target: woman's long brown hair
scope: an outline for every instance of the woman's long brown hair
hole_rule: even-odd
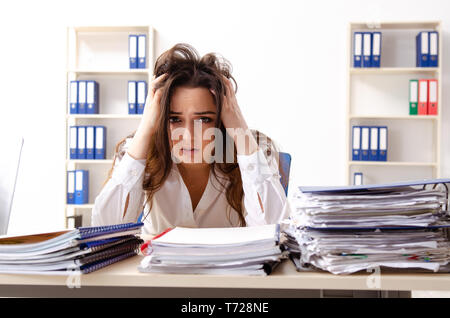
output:
[[[152,200],[154,193],[160,189],[169,175],[173,164],[169,139],[168,121],[171,97],[177,86],[202,87],[216,91],[214,96],[217,113],[216,127],[222,132],[223,140],[232,140],[228,135],[220,119],[223,101],[222,95],[226,95],[225,85],[222,75],[234,81],[236,87],[235,92],[237,92],[237,84],[231,73],[231,64],[225,59],[214,53],[209,53],[201,57],[193,47],[184,43],[179,43],[159,56],[156,61],[154,68],[154,74],[156,78],[165,73],[169,75],[154,89],[161,89],[160,114],[157,120],[155,133],[149,141],[149,147],[144,174],[143,187],[146,197],[144,205],[150,202],[149,214],[152,207]],[[212,173],[225,192],[228,204],[238,213],[240,226],[246,226],[243,205],[243,191],[241,175],[237,161],[237,154],[234,146],[233,162],[228,159],[221,162],[214,162],[210,164]],[[262,139],[267,143],[264,148],[266,156],[274,156],[277,152],[276,147],[268,137],[256,130],[251,130],[259,146]],[[117,144],[113,166],[118,155],[127,138],[134,137],[132,133]],[[227,154],[227,143],[223,142],[223,149],[222,154]],[[228,209],[226,216],[230,217],[231,209]],[[113,167],[109,173],[109,179],[112,174]],[[221,173],[217,173],[216,168]]]

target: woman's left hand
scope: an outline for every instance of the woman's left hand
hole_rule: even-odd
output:
[[[233,86],[230,79],[222,75],[225,83],[225,94],[223,97],[223,101],[221,119],[226,129],[227,128],[241,128],[245,130],[248,128],[237,101]]]
[[[228,78],[222,75],[225,83],[225,87],[226,95],[223,96],[223,102],[221,114],[221,120],[227,131],[234,140],[238,154],[250,154],[257,150],[258,146],[251,133],[243,116],[237,101],[232,83]],[[246,147],[245,137],[241,138],[237,138],[240,136],[244,136],[248,134],[250,142],[248,147]],[[210,91],[214,94],[216,92]]]

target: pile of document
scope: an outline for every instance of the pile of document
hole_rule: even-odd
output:
[[[298,268],[309,268],[313,267],[337,274],[346,274],[377,267],[430,270],[435,272],[447,270],[450,258],[448,203],[448,185],[450,179],[436,179],[411,182],[383,184],[367,186],[329,187],[300,187],[293,202],[294,210],[288,222],[289,226],[284,232],[288,238],[288,248],[297,259]]]
[[[75,273],[86,274],[135,255],[139,252],[140,245],[144,242],[137,235],[141,230],[143,223],[129,223],[116,225],[96,227],[86,227],[70,230],[21,236],[5,236],[0,238],[0,273],[31,274],[54,274],[71,275]]]
[[[276,224],[259,226],[226,228],[191,228],[177,227],[165,232],[148,242],[148,249],[143,253],[147,255],[142,261],[139,267],[140,272],[190,274],[219,274],[242,275],[269,275],[285,255],[279,242],[280,236],[280,226]]]

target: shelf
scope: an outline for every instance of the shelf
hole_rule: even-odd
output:
[[[372,21],[368,22],[352,22],[351,24],[352,30],[361,29],[380,29],[387,30],[385,29],[402,30],[406,30],[411,29],[409,30],[424,29],[437,29],[440,25],[441,21]]]
[[[364,174],[364,180],[373,183],[383,183],[388,181],[412,178],[439,178],[441,174],[441,140],[442,110],[446,106],[442,104],[443,75],[443,36],[441,20],[434,20],[384,21],[361,21],[349,22],[347,30],[347,95],[346,114],[345,118],[347,129],[345,133],[347,150],[347,155],[345,167],[346,171],[347,184],[353,184],[353,173],[357,170],[361,170]],[[352,127],[355,125],[367,126],[376,125],[388,126],[387,142],[395,147],[398,153],[391,161],[352,161]],[[414,78],[437,79],[438,83],[439,113],[435,115],[409,115],[409,81]],[[354,67],[353,61],[354,37],[354,32],[382,32],[381,54],[383,58],[380,67]],[[439,32],[438,43],[438,54],[439,58],[437,67],[416,67],[416,34],[423,30]],[[408,162],[409,157],[414,160]],[[409,130],[410,134],[404,134]],[[414,135],[414,139],[408,137]]]
[[[75,159],[77,160],[71,159],[73,160],[68,159],[67,158],[66,163],[71,164],[112,164],[114,160],[110,159],[103,160],[97,159],[98,160],[92,159]]]
[[[437,120],[439,117],[436,115],[402,115],[394,116],[374,115],[365,115],[367,116],[359,115],[350,115],[349,118],[352,119],[377,119],[398,120]]]
[[[434,167],[438,165],[436,163],[420,162],[401,162],[381,161],[349,161],[348,164],[352,166],[357,166],[355,165],[362,166],[401,166],[420,167]]]
[[[72,28],[77,32],[146,32],[149,30],[149,26],[76,26]]]
[[[69,73],[73,73],[81,75],[135,75],[140,74],[147,75],[151,73],[150,69],[128,69],[118,70],[120,69],[114,70],[105,70],[85,69],[71,69],[66,71]]]
[[[67,119],[141,119],[142,115],[141,114],[137,115],[119,114],[73,114],[69,115],[66,115]]]
[[[419,73],[436,73],[440,71],[440,68],[432,67],[412,67],[408,68],[400,67],[392,67],[370,68],[358,68],[350,67],[350,74],[396,74]]]
[[[70,208],[83,209],[92,209],[94,206],[94,204],[66,204],[66,207]]]
[[[151,25],[136,25],[94,25],[90,26],[76,25],[67,27],[66,58],[66,63],[63,70],[66,76],[65,103],[65,132],[66,145],[64,149],[65,171],[79,169],[89,170],[89,195],[92,200],[86,204],[64,204],[64,215],[67,227],[67,216],[80,215],[84,220],[85,214],[89,215],[94,206],[93,200],[101,190],[105,179],[105,169],[109,170],[113,165],[114,153],[117,141],[128,135],[137,128],[144,114],[128,114],[127,81],[132,80],[145,80],[148,84],[153,74],[153,66],[155,62],[155,30]],[[70,126],[101,125],[107,127],[104,147],[111,150],[105,159],[70,159],[69,153],[70,133]],[[70,81],[77,80],[95,80],[99,83],[100,112],[96,114],[71,114],[69,105],[70,89]],[[133,34],[141,34],[146,35],[146,68],[129,69],[129,37]],[[83,226],[87,226],[90,217],[83,221]],[[65,181],[65,197],[69,186]]]

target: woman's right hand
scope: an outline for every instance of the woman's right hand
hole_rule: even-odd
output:
[[[156,122],[160,112],[161,89],[155,89],[156,85],[168,77],[166,72],[157,78],[153,77],[150,84],[142,118],[128,150],[128,154],[135,159],[146,159],[149,148],[149,141],[156,129]]]

